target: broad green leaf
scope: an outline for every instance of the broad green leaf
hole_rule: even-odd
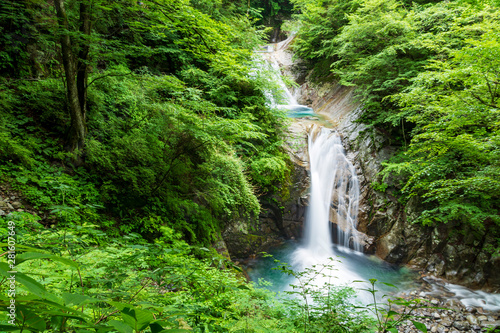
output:
[[[52,310],[53,311],[43,311],[43,314],[53,317],[59,317],[75,319],[83,321],[87,320],[82,316],[69,314],[65,312]]]
[[[25,287],[27,291],[36,295],[42,298],[58,302],[58,298],[54,295],[50,293],[39,283],[30,277],[24,274],[19,272],[15,273],[9,273],[9,266],[5,263],[0,263],[0,275],[7,277],[11,277],[9,276],[15,275],[16,283],[20,283]]]
[[[20,252],[20,250],[29,250],[35,252],[44,252],[42,249],[40,249],[24,245],[18,244],[15,245],[16,251],[16,252]],[[7,247],[9,246],[8,243],[0,243],[0,247]],[[50,252],[45,252],[47,253],[49,253]]]
[[[35,303],[36,304],[42,304],[52,306],[63,311],[57,313],[61,316],[77,319],[84,322],[88,322],[90,318],[80,311],[78,311],[49,300],[39,299],[36,299],[29,301],[25,304],[28,304],[33,307]],[[54,314],[56,313],[56,311],[52,310],[48,310],[46,313],[50,312]]]
[[[422,323],[415,321],[412,320],[412,322],[418,330],[423,331],[421,332],[427,333],[427,327]]]
[[[394,317],[394,316],[398,315],[398,313],[394,311],[393,312],[392,310],[388,312],[386,316],[390,318]]]
[[[156,322],[149,324],[152,333],[158,333],[162,331],[163,330],[163,326]]]
[[[126,308],[121,310],[122,316],[127,323],[130,324],[130,318],[133,318],[134,328],[139,331],[141,331],[147,327],[153,320],[154,322],[154,317],[152,313],[148,311],[136,308]]]
[[[126,308],[131,308],[132,306],[130,304],[126,303],[111,301],[107,301],[107,303],[115,307],[121,311],[122,310]]]
[[[71,305],[80,306],[84,304],[94,303],[99,302],[101,302],[101,300],[97,299],[84,295],[74,294],[64,293],[62,296],[63,300],[66,305]]]
[[[114,327],[101,324],[96,325],[90,324],[83,324],[76,322],[71,325],[76,328],[77,328],[77,332],[89,332],[96,333],[94,332],[103,333],[114,330],[116,329]]]
[[[78,268],[79,264],[74,261],[58,256],[50,254],[43,253],[37,252],[26,252],[16,256],[16,264],[19,264],[29,260],[42,259],[51,259],[65,264],[71,266]]]
[[[46,330],[46,323],[44,319],[43,319],[33,312],[27,309],[26,307],[22,306],[17,306],[17,313],[16,320],[24,322],[26,326],[37,331],[41,331],[42,332]]]
[[[134,330],[138,330],[138,326],[139,326],[135,317],[135,313],[131,311],[134,311],[128,307],[126,308],[121,309],[121,316],[124,322],[130,326],[134,328]]]
[[[110,320],[108,323],[109,325],[113,327],[120,333],[131,333],[133,332],[133,328],[128,325],[127,324],[120,321],[114,320]]]
[[[388,283],[383,282],[381,283],[387,286],[392,287],[397,289],[397,287],[395,285]]]

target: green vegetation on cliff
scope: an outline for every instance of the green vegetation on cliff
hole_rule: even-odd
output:
[[[422,212],[415,222],[433,226],[448,224],[467,237],[467,242],[483,244],[486,237],[490,239],[491,251],[497,253],[500,246],[500,146],[499,97],[500,79],[498,71],[500,48],[499,4],[495,1],[463,1],[301,0],[294,0],[300,27],[294,47],[297,56],[307,61],[319,80],[334,79],[345,85],[356,87],[357,94],[364,107],[363,122],[386,134],[393,145],[401,147],[399,153],[384,165],[383,177],[396,176],[401,201],[405,202],[414,196],[419,201]]]

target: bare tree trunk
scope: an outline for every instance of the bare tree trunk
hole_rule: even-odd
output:
[[[80,101],[80,97],[77,81],[76,79],[78,70],[76,64],[76,59],[73,53],[71,40],[68,33],[69,31],[69,26],[66,13],[64,6],[64,0],[54,0],[54,2],[56,9],[59,27],[63,30],[61,37],[61,49],[67,87],[67,95],[71,120],[71,126],[69,132],[69,136],[66,145],[66,149],[69,151],[82,150],[84,147],[86,133],[85,118],[82,108],[82,101]]]

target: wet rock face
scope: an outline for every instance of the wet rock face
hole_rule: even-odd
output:
[[[274,197],[271,201],[272,211],[274,214],[274,220],[278,225],[283,235],[288,239],[299,238],[302,234],[302,228],[305,221],[306,208],[309,202],[309,191],[310,181],[308,171],[307,128],[309,123],[297,120],[290,126],[285,148],[289,154],[292,165],[292,172],[287,187],[288,196],[282,197]]]
[[[397,149],[390,146],[386,138],[374,129],[368,129],[363,125],[355,122],[360,114],[359,108],[339,121],[338,129],[342,135],[344,144],[351,158],[364,178],[361,184],[361,193],[358,229],[370,236],[375,237],[375,241],[368,251],[389,262],[400,264],[409,264],[433,275],[445,278],[451,282],[463,284],[475,288],[486,288],[497,291],[500,287],[500,260],[496,259],[486,250],[487,244],[493,244],[494,240],[486,238],[481,242],[473,241],[455,232],[457,226],[450,224],[433,227],[425,227],[412,223],[421,213],[421,202],[415,197],[404,205],[400,204],[393,193],[397,187],[397,180],[393,178],[386,180],[388,187],[383,192],[373,184],[381,182],[378,172],[382,170],[381,163],[389,158]]]

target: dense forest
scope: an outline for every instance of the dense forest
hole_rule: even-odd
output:
[[[254,51],[276,36],[275,32],[283,22],[298,34],[292,47],[297,57],[306,62],[317,81],[333,80],[355,87],[365,111],[363,121],[386,134],[401,149],[386,165],[378,183],[372,185],[381,191],[393,185],[401,202],[417,197],[424,209],[415,224],[455,224],[457,232],[479,239],[493,236],[498,244],[489,250],[497,255],[500,248],[500,119],[498,107],[500,79],[499,4],[494,1],[298,0],[6,0],[0,2],[0,223],[2,250],[0,265],[0,331],[61,332],[333,332],[386,330],[391,322],[376,322],[362,310],[355,315],[351,288],[331,287],[326,295],[302,287],[297,298],[279,301],[274,294],[246,280],[238,267],[215,249],[226,225],[237,220],[256,228],[263,197],[272,194],[286,197],[293,165],[282,144],[289,120],[284,112],[270,106],[266,95],[280,86],[257,68]],[[16,271],[15,319],[9,319],[9,278],[14,267]],[[9,267],[9,251],[15,243],[15,265]],[[282,273],[304,277],[281,264]],[[308,296],[318,301],[308,304]]]

